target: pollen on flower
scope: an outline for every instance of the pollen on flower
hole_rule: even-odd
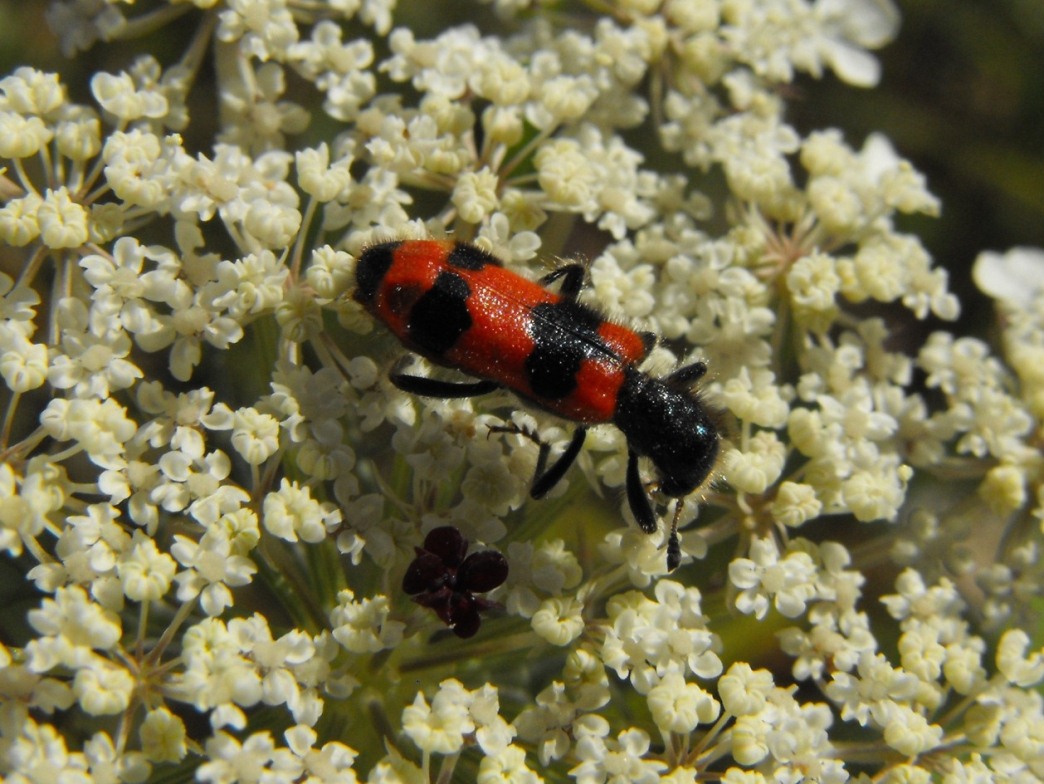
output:
[[[814,487],[807,484],[785,481],[780,484],[777,495],[771,506],[773,517],[776,521],[785,526],[796,528],[805,522],[818,516],[822,508],[822,503],[816,496]]]
[[[53,138],[53,133],[39,117],[25,117],[9,112],[4,112],[0,117],[0,133],[3,140],[0,144],[0,157],[11,159],[27,158],[36,154]]]
[[[476,172],[466,173],[459,177],[452,197],[453,204],[459,211],[461,219],[469,223],[477,224],[497,207],[498,201],[496,192],[499,182],[496,174],[488,169],[483,169]]]
[[[584,622],[582,616],[583,605],[573,597],[551,598],[544,601],[533,615],[531,621],[533,629],[538,635],[553,645],[564,646],[576,639],[584,629]]]
[[[161,707],[148,712],[143,721],[139,731],[145,756],[152,762],[176,762],[187,754],[186,731],[182,720],[165,708]]]
[[[998,514],[1006,514],[1018,509],[1027,501],[1026,478],[1024,471],[1013,465],[1001,465],[992,468],[986,472],[984,479],[979,488],[979,494],[988,505]]]
[[[772,675],[768,670],[754,670],[746,663],[732,664],[719,680],[719,693],[724,709],[734,716],[740,716],[757,714],[764,708],[774,686]]]
[[[263,505],[263,525],[268,532],[288,541],[296,541],[300,539],[310,542],[318,542],[325,538],[327,530],[341,521],[341,513],[330,504],[319,502],[312,497],[307,487],[303,487],[294,482],[283,479],[278,490],[270,493],[266,496]]]
[[[661,731],[681,733],[692,732],[700,723],[707,724],[714,722],[720,713],[721,706],[710,694],[695,684],[686,682],[680,673],[674,672],[668,674],[662,681],[650,690],[647,700],[654,720]]]
[[[726,452],[722,461],[723,471],[730,484],[740,490],[756,494],[764,492],[778,477],[783,468],[786,455],[786,447],[772,431],[759,431],[751,440],[749,452],[733,449]]]
[[[470,694],[455,681],[450,682],[444,681],[430,705],[422,693],[417,693],[412,704],[404,708],[402,720],[404,732],[421,750],[430,753],[451,754],[460,750],[464,743],[464,735],[475,731],[475,726],[469,711]]]
[[[89,715],[113,715],[123,712],[128,707],[135,685],[135,680],[127,670],[99,657],[96,657],[79,666],[73,681],[73,691],[82,709]]]
[[[166,553],[160,551],[153,540],[142,537],[140,532],[136,532],[136,541],[117,563],[116,568],[125,596],[134,601],[156,601],[166,594],[169,588],[177,567],[176,562]]]
[[[65,186],[55,190],[48,190],[37,210],[37,217],[40,228],[40,237],[43,243],[51,249],[76,248],[84,244],[88,238],[88,215],[83,206],[75,202]]]
[[[357,601],[353,592],[345,590],[338,595],[338,605],[331,614],[330,620],[334,627],[332,633],[333,637],[351,653],[372,653],[384,649],[392,649],[401,641],[405,623],[390,619],[391,603],[387,596],[378,596]]]

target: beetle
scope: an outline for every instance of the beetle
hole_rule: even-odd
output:
[[[400,240],[367,247],[357,261],[355,299],[409,349],[436,364],[456,369],[476,380],[464,382],[448,381],[393,372],[390,379],[402,391],[423,396],[449,398],[476,397],[505,387],[533,406],[578,424],[563,453],[548,467],[550,447],[527,431],[513,430],[534,439],[540,447],[530,495],[539,500],[561,480],[578,455],[590,426],[612,422],[624,435],[628,445],[625,494],[640,530],[652,534],[659,526],[638,469],[639,457],[649,458],[656,471],[658,492],[677,501],[667,547],[667,566],[671,571],[680,564],[681,554],[677,531],[682,499],[704,484],[714,467],[720,450],[720,435],[714,419],[692,387],[708,369],[702,361],[686,365],[659,379],[637,367],[655,343],[655,336],[618,325],[578,299],[586,271],[577,262],[561,266],[535,283],[507,269],[494,255],[467,243],[450,240]],[[547,288],[557,282],[558,291]]]

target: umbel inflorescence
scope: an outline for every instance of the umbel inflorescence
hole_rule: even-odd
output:
[[[870,88],[879,77],[872,51],[891,40],[899,20],[888,0],[623,0],[612,2],[399,3],[389,0],[199,0],[195,2],[64,0],[49,4],[48,21],[66,56],[117,64],[80,84],[26,65],[0,78],[0,544],[9,595],[0,626],[0,773],[8,782],[448,782],[780,782],[1038,780],[1044,775],[1043,655],[1028,633],[1041,584],[1044,252],[984,253],[975,272],[999,312],[997,346],[944,330],[904,345],[904,324],[959,315],[945,272],[896,219],[940,210],[921,175],[878,134],[854,149],[838,129],[801,133],[786,121],[787,85],[803,74]],[[711,484],[678,501],[680,569],[667,576],[665,528],[646,536],[630,517],[628,443],[614,427],[591,427],[570,473],[538,502],[528,497],[542,442],[557,456],[571,443],[566,424],[507,395],[444,399],[404,394],[389,381],[402,352],[355,299],[356,258],[379,243],[437,237],[469,243],[534,281],[577,236],[595,237],[582,296],[638,332],[662,336],[640,366],[651,378],[705,365],[701,394],[723,438]],[[453,381],[451,371],[417,360],[409,376]],[[655,474],[643,461],[637,486],[656,495]]]

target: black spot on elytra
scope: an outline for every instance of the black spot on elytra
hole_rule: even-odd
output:
[[[417,300],[410,312],[407,327],[410,340],[420,348],[434,355],[441,355],[451,348],[463,333],[471,327],[472,320],[467,308],[466,302],[470,294],[470,288],[461,276],[450,272],[442,272],[437,277],[432,287]]]
[[[474,246],[457,242],[448,255],[448,262],[451,266],[468,270],[478,270],[487,265],[502,266],[501,261],[494,256]]]
[[[356,278],[357,286],[354,299],[365,306],[371,306],[383,280],[394,259],[394,254],[401,242],[389,242],[373,246],[365,250],[359,258],[356,267]]]
[[[577,375],[584,359],[604,359],[613,355],[596,331],[603,320],[598,313],[574,301],[564,300],[556,303],[539,304],[533,308],[531,326],[535,347],[525,362],[525,370],[530,387],[536,396],[550,400],[559,400],[569,395],[577,386]]]

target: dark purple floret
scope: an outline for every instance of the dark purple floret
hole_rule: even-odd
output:
[[[456,527],[446,526],[433,529],[428,533],[423,547],[415,548],[416,556],[407,569],[403,579],[403,590],[413,596],[413,600],[422,606],[430,608],[461,638],[472,637],[477,631],[481,622],[479,613],[497,606],[498,603],[473,595],[490,591],[502,584],[508,575],[508,564],[502,554],[494,550],[486,550],[466,555],[469,542]]]

